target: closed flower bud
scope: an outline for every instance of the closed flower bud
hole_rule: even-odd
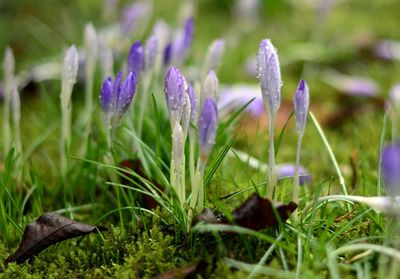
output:
[[[168,71],[165,80],[165,93],[168,111],[170,117],[171,123],[179,122],[181,114],[182,106],[182,102],[184,91],[185,83],[184,79],[179,70],[175,66],[171,66]]]
[[[100,94],[100,103],[103,110],[103,111],[107,113],[111,111],[112,107],[113,87],[113,83],[111,77],[107,77],[109,78],[106,78],[102,86]]]
[[[153,69],[155,65],[158,52],[158,44],[157,39],[153,34],[146,42],[144,49],[144,65],[145,71],[149,71]]]
[[[126,112],[132,100],[135,93],[136,89],[137,82],[135,74],[131,71],[123,83],[121,87],[117,104],[117,114],[122,117],[122,114]]]
[[[303,135],[305,129],[308,112],[309,102],[309,90],[307,85],[305,81],[301,80],[295,93],[294,98],[294,106],[295,116],[296,126],[296,130],[299,135]]]
[[[122,116],[127,110],[132,100],[136,90],[137,83],[135,74],[132,71],[124,81],[122,81],[122,74],[118,73],[114,82],[112,81],[111,77],[106,78],[102,86],[100,94],[100,103],[102,108],[105,113],[111,113],[118,118]]]
[[[264,102],[270,114],[275,114],[280,107],[281,95],[281,89],[282,83],[279,63],[278,56],[276,50],[272,44],[269,39],[265,39],[260,42],[259,49],[257,56],[257,70]]]
[[[203,84],[201,92],[201,98],[202,100],[201,105],[203,104],[205,99],[208,98],[212,98],[217,101],[218,93],[218,86],[219,84],[218,79],[214,71],[210,70],[212,71],[209,71],[203,83]]]
[[[223,54],[224,54],[225,44],[223,39],[220,39],[216,40],[209,46],[205,62],[204,70],[206,74],[209,70],[217,70],[221,61]]]
[[[207,160],[212,148],[215,143],[216,133],[218,122],[218,114],[217,107],[215,101],[211,98],[207,98],[205,101],[200,114],[198,126],[198,140],[200,147],[200,152],[202,160]]]
[[[179,31],[176,35],[172,43],[165,48],[164,58],[164,62],[171,62],[177,65],[182,65],[185,59],[188,55],[191,44],[193,39],[194,29],[194,23],[193,18],[188,18],[185,23],[184,29]],[[167,64],[169,63],[165,63],[165,65]]]
[[[77,50],[75,46],[71,46],[68,50],[64,58],[64,61],[62,71],[62,87],[64,90],[62,91],[61,100],[63,106],[68,106],[68,105],[70,101],[72,92],[72,88],[76,81],[78,70],[78,54]]]
[[[136,41],[131,47],[128,57],[128,64],[127,62],[128,68],[128,72],[133,72],[137,78],[140,73],[140,72],[144,67],[144,51],[140,41]]]

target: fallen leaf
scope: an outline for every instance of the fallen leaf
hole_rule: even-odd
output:
[[[53,212],[45,213],[36,220],[28,224],[25,228],[23,236],[18,249],[10,256],[5,261],[5,263],[15,262],[19,264],[24,262],[27,260],[32,258],[37,255],[48,247],[56,243],[72,238],[85,235],[92,232],[96,231],[96,227],[70,219]]]
[[[199,278],[196,276],[200,273],[204,272],[207,267],[208,263],[203,260],[202,261],[194,263],[192,263],[181,268],[168,271],[160,274],[154,277],[151,278],[153,279],[164,279],[185,278]]]
[[[233,223],[243,227],[255,230],[259,230],[276,225],[279,221],[278,219],[279,217],[282,221],[286,221],[291,213],[298,207],[294,202],[290,202],[286,205],[275,201],[273,202],[266,198],[263,198],[256,193],[253,193],[243,204],[232,212]],[[229,220],[225,219],[222,223],[231,223]]]
[[[210,224],[234,224],[254,230],[259,230],[273,226],[279,223],[279,219],[282,221],[286,221],[291,213],[297,208],[296,203],[292,202],[285,204],[275,201],[271,202],[268,198],[263,198],[256,193],[253,193],[243,204],[232,212],[232,221],[224,216],[219,216],[217,215],[209,209],[205,209],[193,218],[192,226],[199,222],[202,222]]]

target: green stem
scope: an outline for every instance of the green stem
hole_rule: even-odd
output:
[[[271,199],[273,198],[275,184],[276,182],[276,176],[275,157],[274,136],[275,113],[270,113],[269,118],[269,154],[268,175],[268,193],[267,197]]]
[[[198,184],[199,182],[198,195],[198,199],[196,209],[197,207],[197,212],[201,212],[203,210],[204,206],[204,194],[205,196],[204,189],[204,184],[203,179],[204,181],[204,175],[206,162],[202,162],[201,164],[200,162],[199,175],[199,179]]]
[[[70,138],[70,134],[71,134],[70,130],[71,120],[70,121],[71,115],[71,104],[62,107],[62,114],[61,118],[62,123],[61,126],[61,148],[60,152],[61,158],[61,173],[64,180],[65,181],[68,169],[67,154],[69,150]]]
[[[192,188],[194,184],[195,174],[195,151],[195,132],[193,128],[189,127],[189,164],[190,180],[191,186]]]
[[[299,175],[300,159],[301,148],[302,140],[303,135],[299,134],[297,142],[296,154],[295,173],[293,185],[293,203],[294,201],[297,205],[298,204],[299,198],[299,191],[300,179]]]

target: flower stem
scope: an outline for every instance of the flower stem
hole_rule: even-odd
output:
[[[295,173],[293,185],[293,203],[294,201],[297,205],[298,204],[299,198],[299,191],[300,179],[299,175],[300,159],[301,147],[303,134],[299,134],[297,142],[296,154]]]
[[[274,136],[274,131],[275,115],[274,113],[270,113],[269,118],[269,152],[268,177],[268,193],[267,197],[271,199],[273,198],[275,184],[276,182],[276,174],[275,157]]]

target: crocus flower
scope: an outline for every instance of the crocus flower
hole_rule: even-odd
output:
[[[269,39],[265,39],[260,42],[259,49],[257,56],[257,70],[264,102],[265,103],[270,114],[275,114],[280,107],[281,95],[281,89],[282,83],[279,62],[276,50]]]
[[[261,41],[257,57],[257,67],[258,77],[260,81],[261,92],[265,106],[266,106],[269,117],[269,149],[268,153],[269,159],[268,184],[268,197],[272,199],[273,197],[274,189],[276,181],[276,175],[274,137],[274,122],[276,114],[280,106],[281,96],[281,89],[282,83],[279,62],[276,50],[268,38]]]
[[[217,107],[215,101],[211,98],[207,98],[205,101],[200,114],[198,126],[198,140],[200,147],[200,151],[202,160],[207,160],[210,153],[215,142],[217,126],[218,124],[218,114]]]
[[[294,106],[296,125],[296,130],[299,135],[303,135],[306,124],[307,117],[308,113],[309,101],[309,90],[307,85],[305,81],[301,80],[295,93],[294,100]]]
[[[381,159],[381,165],[384,183],[390,195],[400,195],[400,141],[396,144],[390,144],[385,147],[382,152]]]
[[[278,179],[291,178],[295,176],[296,168],[297,167],[293,164],[278,164],[277,167]],[[299,174],[299,185],[309,184],[311,181],[311,177],[308,171],[303,167],[299,166],[298,168]]]
[[[72,92],[72,88],[75,82],[76,82],[78,70],[79,63],[78,56],[78,52],[75,46],[71,46],[68,50],[65,56],[62,71],[62,85],[65,89],[65,94],[62,94],[61,98],[64,105],[68,104],[70,100]]]
[[[178,32],[175,37],[171,45],[166,47],[164,53],[164,61],[167,62],[171,61],[173,64],[182,65],[184,61],[187,56],[193,39],[194,29],[194,22],[192,17],[186,20],[184,29]],[[167,58],[169,54],[169,60]],[[167,64],[169,63],[164,63]]]
[[[211,70],[217,70],[221,61],[224,51],[225,47],[225,43],[223,39],[219,39],[217,40],[216,40],[210,45],[208,49],[207,54],[205,61],[203,72],[206,73]]]
[[[398,108],[399,108],[399,114],[400,112],[400,83],[396,83],[390,90],[389,95],[390,100],[395,107]]]
[[[400,42],[398,41],[389,40],[385,40],[376,44],[374,48],[375,54],[379,57],[390,60],[400,60]]]
[[[144,51],[144,67],[145,71],[149,71],[154,68],[156,61],[158,49],[158,42],[156,36],[152,35],[146,42],[145,44]]]
[[[111,113],[115,117],[120,118],[127,110],[131,102],[136,90],[137,83],[135,74],[132,72],[130,72],[126,79],[122,82],[122,74],[123,73],[119,72],[116,77],[114,82],[111,77],[106,78],[101,89],[100,96],[100,103],[103,110],[107,114]]]
[[[205,99],[210,97],[217,101],[218,97],[218,86],[219,84],[218,79],[214,71],[210,70],[204,80],[201,90],[201,105],[203,104]]]
[[[322,79],[327,83],[336,89],[346,94],[354,96],[367,97],[373,97],[378,95],[379,88],[375,81],[367,78],[362,77],[345,75],[341,73],[337,72],[333,70],[326,70],[322,75]]]
[[[149,14],[151,14],[153,6],[152,5],[152,1],[145,0],[147,1],[138,1],[132,4],[127,6],[123,9],[121,21],[121,25],[123,32],[128,33],[134,30],[138,30],[143,29],[147,22],[149,18]]]
[[[184,91],[185,91],[184,78],[180,72],[176,67],[172,66],[169,69],[165,78],[165,93],[168,111],[171,122],[173,126],[176,122],[180,122],[181,113],[182,107],[182,102]]]
[[[221,86],[221,95],[218,101],[218,111],[222,113],[227,113],[233,110],[239,109],[253,99],[255,99],[246,107],[245,111],[249,112],[253,116],[258,116],[262,115],[265,111],[263,102],[261,94],[258,86],[254,85],[242,84],[237,84],[229,86]]]
[[[144,51],[140,41],[136,41],[131,47],[128,57],[128,64],[127,62],[128,68],[128,72],[133,72],[137,78],[144,66]]]
[[[185,50],[187,50],[189,49],[193,39],[194,31],[194,21],[192,17],[191,17],[187,19],[185,23],[184,35],[183,46]]]

